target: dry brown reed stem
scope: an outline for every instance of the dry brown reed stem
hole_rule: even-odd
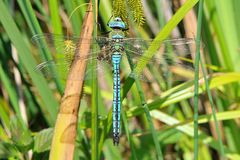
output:
[[[84,77],[86,66],[86,61],[79,58],[75,58],[71,66],[68,77],[72,77],[67,80],[64,94],[61,100],[60,109],[57,118],[51,147],[50,156],[50,160],[71,160],[73,159],[75,144],[76,130],[77,126],[78,113],[83,86],[83,80],[79,77]],[[88,55],[90,51],[90,40],[92,36],[93,30],[93,21],[92,4],[90,1],[84,20],[79,42],[76,50],[75,55],[79,57],[79,55],[84,56],[84,57]],[[83,43],[81,38],[85,38]]]

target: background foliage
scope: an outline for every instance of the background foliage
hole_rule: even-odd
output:
[[[49,80],[33,70],[39,62],[50,59],[56,55],[50,53],[48,48],[39,48],[31,42],[31,37],[42,32],[58,34],[69,34],[79,35],[87,5],[85,0],[61,1],[54,0],[48,1],[42,0],[15,0],[2,1],[0,3],[0,116],[0,159],[47,159],[49,152],[54,125],[58,111],[59,102],[64,86],[61,79]],[[129,91],[123,103],[123,121],[122,134],[119,147],[113,146],[109,131],[111,126],[109,122],[111,118],[109,111],[111,107],[112,93],[112,77],[110,69],[107,75],[99,83],[100,90],[98,103],[99,107],[99,156],[103,159],[162,159],[193,159],[194,155],[193,143],[195,138],[193,134],[193,78],[187,75],[189,82],[183,82],[172,87],[167,81],[163,90],[159,84],[149,84],[137,82],[131,87],[127,80],[122,79],[123,96]],[[203,7],[202,40],[203,44],[201,58],[207,66],[209,87],[213,96],[214,106],[220,130],[216,129],[213,119],[211,106],[204,85],[201,80],[199,91],[199,131],[198,158],[206,160],[211,159],[220,159],[224,156],[230,159],[240,159],[239,120],[239,95],[240,65],[239,61],[240,31],[239,13],[240,0],[229,0],[226,4],[226,0],[206,0]],[[189,0],[182,8],[181,12],[176,13],[183,4],[183,0],[156,0],[150,1],[142,0],[142,4],[136,0],[137,10],[143,6],[144,12],[138,11],[129,14],[139,14],[138,18],[123,15],[128,21],[129,28],[128,35],[145,39],[159,37],[164,38],[195,37],[197,28],[197,7],[193,7],[197,0]],[[89,97],[94,91],[87,82],[85,87],[86,99],[81,104],[79,115],[78,134],[76,142],[75,159],[91,159],[91,136],[91,118]],[[126,13],[121,7],[123,2],[134,6],[134,0],[125,1],[115,0],[113,8],[111,0],[100,0],[98,16],[99,21],[98,34],[103,35],[109,31],[107,24],[112,15]],[[219,138],[224,143],[224,155],[218,142]],[[151,76],[157,79],[162,78],[153,72]],[[81,5],[81,7],[69,18],[73,10]],[[172,16],[176,19],[173,23],[167,23]],[[173,31],[174,23],[179,24]],[[186,15],[188,8],[193,10]],[[187,72],[179,72],[185,76]],[[156,85],[159,90],[155,91]],[[114,7],[119,9],[112,10]],[[142,102],[146,102],[144,106]]]

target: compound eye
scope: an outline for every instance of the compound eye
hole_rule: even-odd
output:
[[[118,17],[117,16],[116,21],[120,21],[122,20]]]

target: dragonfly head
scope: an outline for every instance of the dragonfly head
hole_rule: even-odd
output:
[[[122,30],[126,29],[126,25],[125,24],[122,20],[121,18],[117,17],[115,18],[113,19],[115,20],[110,21],[108,24],[109,27],[113,29],[122,29]]]

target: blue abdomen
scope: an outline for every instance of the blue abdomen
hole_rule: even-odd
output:
[[[120,90],[120,70],[121,54],[117,53],[113,53],[112,55],[113,73],[113,109],[112,113],[113,127],[113,138],[114,144],[118,144],[119,143],[120,129],[120,119],[121,107]]]

